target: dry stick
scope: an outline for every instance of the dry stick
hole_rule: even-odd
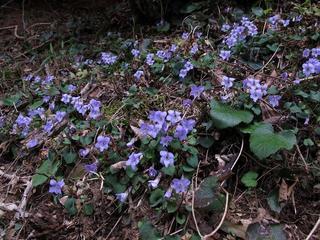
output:
[[[226,195],[225,206],[224,212],[222,217],[219,223],[219,224],[211,233],[204,236],[203,237],[204,240],[212,236],[219,230],[223,223],[225,219],[227,213],[229,201],[229,193],[224,189],[223,189]]]
[[[299,148],[298,144],[295,144],[295,145],[300,157],[302,160],[305,166],[305,169],[307,173],[309,172],[309,168],[305,159],[301,152],[300,148]]]
[[[106,238],[107,240],[109,237],[112,233],[118,224],[121,220],[123,216],[123,215],[119,217],[119,218],[113,227],[110,231]]]
[[[194,208],[194,182],[192,178],[192,214],[193,218],[198,234],[201,238],[201,239],[205,239],[204,240],[213,235],[219,230],[223,223],[227,213],[229,201],[229,193],[223,188],[222,188],[226,195],[226,199],[224,211],[223,215],[217,227],[210,233],[203,236],[200,231],[196,218]],[[231,168],[231,172],[234,167],[239,159],[242,153],[244,145],[244,140],[242,137],[241,147],[238,155],[236,159]],[[224,180],[221,184],[221,186],[223,185],[225,181]],[[200,161],[198,166],[199,168],[200,163]]]
[[[26,207],[29,194],[32,189],[32,181],[28,181],[27,184],[26,188],[25,189],[20,203],[18,207],[18,213],[15,215],[18,217],[25,217],[25,207]]]
[[[310,240],[312,236],[318,227],[319,227],[320,223],[320,216],[319,218],[315,225],[307,237],[306,240]]]
[[[254,76],[261,72],[262,72],[263,69],[269,65],[269,64],[273,59],[276,55],[280,47],[280,45],[279,45],[274,53],[271,57],[265,65],[264,63],[264,66],[255,73],[252,75]]]

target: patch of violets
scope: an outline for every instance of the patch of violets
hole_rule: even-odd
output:
[[[311,49],[304,49],[302,54],[304,58],[309,58],[302,66],[303,70],[302,70],[304,75],[307,77],[308,77],[314,74],[320,74],[320,62],[318,58],[320,55],[320,48],[313,48]]]
[[[260,81],[257,79],[252,78],[248,78],[243,81],[243,88],[249,91],[250,97],[254,102],[257,102],[259,100],[264,96],[267,94],[267,85],[265,84],[260,84]]]
[[[114,64],[117,60],[117,56],[109,52],[102,52],[101,55],[101,62],[106,65],[110,65]]]
[[[246,17],[243,17],[240,22],[233,25],[232,27],[228,28],[225,24],[223,28],[224,31],[228,31],[230,30],[229,34],[226,36],[223,42],[226,44],[229,49],[233,47],[241,41],[246,40],[244,39],[248,36],[253,36],[257,35],[258,31],[258,30],[255,24]]]
[[[290,23],[290,19],[286,19],[286,20],[281,18],[278,14],[268,18],[268,22],[270,25],[271,29],[276,29],[280,26],[278,25],[282,25],[283,27],[287,27]]]
[[[187,76],[188,72],[192,70],[194,68],[193,64],[189,61],[187,61],[184,65],[184,67],[180,70],[179,75],[179,77],[183,79]]]

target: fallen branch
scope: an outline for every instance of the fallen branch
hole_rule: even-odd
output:
[[[317,222],[316,223],[307,237],[306,240],[310,240],[313,235],[319,226],[320,224],[320,217],[319,217]]]

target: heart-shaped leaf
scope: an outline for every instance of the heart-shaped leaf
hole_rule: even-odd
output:
[[[251,133],[250,140],[250,149],[259,159],[263,159],[275,153],[281,149],[285,149],[290,150],[296,143],[296,138],[295,134],[291,131],[287,131],[287,130],[279,132],[280,133],[275,133],[271,124],[261,124]]]
[[[213,123],[216,127],[221,129],[231,127],[233,127],[243,122],[245,123],[249,123],[251,122],[253,118],[253,114],[249,111],[245,110],[238,110],[228,105],[221,103],[217,101],[213,100],[210,104],[211,108],[210,115],[213,121]]]

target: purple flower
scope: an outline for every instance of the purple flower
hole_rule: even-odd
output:
[[[62,194],[62,191],[61,191],[63,187],[65,184],[63,179],[59,181],[53,180],[55,179],[51,179],[50,182],[49,192],[55,194],[55,195]]]
[[[68,94],[63,94],[61,100],[62,102],[66,104],[69,103],[70,103],[70,102],[72,98],[72,96]]]
[[[157,177],[157,178],[153,180],[149,180],[148,183],[149,187],[153,189],[157,188],[160,181],[160,177]]]
[[[60,123],[62,121],[66,114],[66,112],[62,111],[57,111],[55,115],[55,120]]]
[[[171,184],[172,188],[177,192],[175,193],[183,193],[187,192],[188,188],[190,184],[190,180],[187,179],[183,177],[180,178],[182,179],[176,179],[178,178],[173,179]]]
[[[134,73],[134,77],[136,80],[140,80],[141,78],[144,74],[145,73],[141,70],[137,70],[135,74]]]
[[[296,85],[300,84],[301,80],[300,79],[296,79],[292,82]]]
[[[68,92],[72,92],[76,90],[78,88],[74,85],[70,84],[67,86]]]
[[[136,58],[140,55],[140,51],[136,49],[132,49],[131,51],[132,55]]]
[[[224,60],[229,60],[229,59],[231,55],[231,51],[225,50],[221,50],[219,56]]]
[[[271,25],[275,25],[280,19],[280,16],[279,15],[275,15],[271,17],[268,19],[268,21]]]
[[[49,104],[49,109],[52,111],[54,111],[55,107],[55,102],[54,101]]]
[[[33,75],[31,74],[28,75],[23,77],[22,80],[27,81],[31,81],[33,77]]]
[[[126,192],[122,192],[124,193],[117,193],[116,196],[117,200],[118,200],[123,203],[125,202],[128,196],[128,193]]]
[[[223,76],[222,79],[222,84],[226,90],[227,89],[228,89],[232,87],[233,85],[233,81],[234,83],[235,78],[227,77],[228,76]]]
[[[174,137],[179,139],[181,141],[185,140],[187,137],[188,132],[186,128],[181,125],[178,125],[176,128],[176,130],[174,134]]]
[[[106,136],[100,135],[97,138],[97,142],[96,142],[95,146],[100,152],[104,152],[103,151],[108,149],[110,141],[110,138]]]
[[[194,68],[193,64],[189,61],[188,61],[184,64],[184,68],[188,71],[192,70]]]
[[[165,121],[167,114],[166,112],[158,111],[151,111],[148,117],[150,121],[155,122],[153,123],[163,124]]]
[[[202,32],[196,32],[195,35],[197,39],[200,39],[203,34]]]
[[[183,40],[187,40],[189,38],[189,34],[190,33],[184,32],[181,37]]]
[[[170,197],[171,199],[172,193],[172,187],[170,187],[165,193],[164,197],[169,199]]]
[[[148,135],[152,137],[153,138],[155,138],[158,134],[160,131],[162,127],[163,126],[159,126],[142,122],[140,125],[140,130],[144,136],[147,136]]]
[[[320,48],[319,47],[317,48],[313,48],[312,51],[311,55],[316,58],[316,57],[320,56]]]
[[[302,54],[304,58],[308,58],[310,55],[310,51],[311,53],[310,49],[304,49],[303,52],[303,54]]]
[[[126,145],[128,147],[132,147],[137,140],[136,138],[132,138]]]
[[[29,127],[30,123],[31,125],[32,119],[33,118],[22,116],[24,115],[20,114],[19,115],[16,120],[15,123],[20,127]]]
[[[281,98],[281,96],[277,95],[270,95],[268,98],[269,102],[272,107],[276,107],[279,106],[279,101]]]
[[[44,126],[43,125],[43,129],[46,133],[50,134],[54,126],[52,120],[48,120]]]
[[[51,97],[49,96],[43,96],[43,101],[44,103],[48,103],[50,101]]]
[[[191,107],[192,103],[192,100],[190,99],[184,99],[182,104],[183,104],[184,107]]]
[[[263,94],[261,89],[260,88],[256,89],[252,88],[250,91],[250,98],[255,102],[257,102],[257,100],[262,99]]]
[[[288,79],[288,73],[287,72],[283,72],[280,76],[281,76],[281,78],[285,80]]]
[[[96,173],[98,168],[98,164],[99,163],[95,162],[91,164],[85,164],[84,167],[86,172],[91,173],[93,172]]]
[[[183,69],[181,69],[179,73],[179,77],[183,79],[185,78],[188,72],[184,67]]]
[[[175,52],[177,49],[178,48],[176,44],[172,44],[169,50],[171,52]]]
[[[127,161],[126,160],[126,165],[131,167],[133,171],[134,169],[134,172],[137,168],[138,163],[139,163],[143,156],[143,154],[141,153],[132,153],[129,157]]]
[[[107,64],[105,65],[110,65],[114,64],[117,60],[117,56],[116,56],[109,52],[102,52],[101,55],[101,59],[102,63]]]
[[[160,143],[163,147],[167,147],[173,139],[171,136],[165,136],[161,138]]]
[[[192,131],[195,126],[196,122],[195,120],[191,119],[185,119],[181,121],[181,126],[185,128],[187,131],[188,132]]]
[[[26,148],[30,148],[29,149],[34,147],[38,144],[38,140],[36,139],[31,139],[31,140],[27,142],[26,146],[28,147]]]
[[[302,65],[303,69],[303,72],[306,77],[310,76],[311,74],[315,73],[315,68],[313,64],[309,63],[306,63]]]
[[[169,110],[168,113],[167,118],[166,116],[166,120],[172,123],[173,124],[174,124],[178,123],[181,119],[181,112],[173,110]]]
[[[54,80],[54,76],[52,75],[47,75],[43,82],[41,83],[44,85],[48,85],[52,84],[53,80]]]
[[[147,53],[146,59],[146,63],[150,66],[152,66],[154,63],[154,58],[153,60],[154,54],[150,53],[148,55]]]
[[[199,49],[198,46],[198,44],[197,43],[193,43],[192,46],[192,48],[190,50],[190,54],[193,55],[197,53]]]
[[[147,172],[148,170],[148,175],[151,177],[155,177],[156,176],[158,172],[154,167],[152,167],[148,168]]]
[[[221,31],[226,32],[229,30],[230,30],[231,26],[228,24],[223,24],[221,28]]]
[[[40,76],[35,76],[34,81],[34,83],[39,83],[41,80]]]
[[[80,149],[79,152],[80,156],[84,158],[85,157],[89,154],[90,150],[87,148],[83,149]]]
[[[173,153],[166,151],[160,151],[160,163],[164,165],[166,167],[173,166],[174,164],[174,157]]]
[[[290,20],[289,19],[287,20],[283,20],[283,18],[280,22],[282,23],[284,27],[286,27],[290,24]]]
[[[195,98],[200,97],[201,93],[206,89],[202,86],[198,86],[195,85],[191,86],[191,90],[190,95],[191,96],[195,99]]]

